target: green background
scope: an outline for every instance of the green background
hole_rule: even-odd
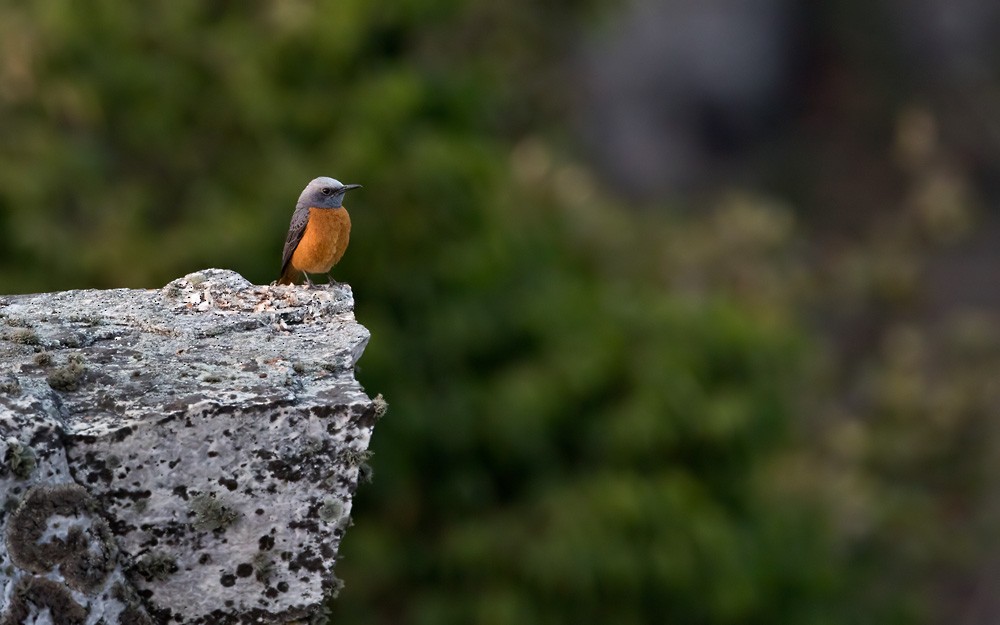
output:
[[[391,404],[373,439],[375,480],[360,488],[337,570],[347,585],[331,606],[332,622],[393,624],[656,623],[730,624],[951,623],[967,610],[996,550],[997,500],[987,489],[994,468],[1000,343],[993,311],[971,308],[930,313],[926,281],[935,261],[966,241],[978,221],[975,186],[943,145],[918,145],[907,160],[892,151],[935,112],[886,81],[872,103],[832,113],[836,124],[805,142],[794,127],[763,164],[794,182],[720,184],[704,193],[670,199],[626,200],[588,165],[571,113],[579,93],[567,54],[620,9],[611,3],[440,0],[216,3],[188,0],[142,2],[44,0],[30,3],[0,2],[0,292],[159,286],[206,266],[232,268],[258,284],[275,280],[293,202],[309,178],[323,174],[365,186],[346,198],[354,222],[350,249],[333,274],[354,287],[358,318],[373,334],[357,375],[371,395],[382,392]],[[856,162],[866,154],[889,170],[887,188],[845,187],[829,164]],[[829,212],[870,202],[879,197],[878,212],[831,226]],[[857,127],[875,130],[834,150],[829,139]]]

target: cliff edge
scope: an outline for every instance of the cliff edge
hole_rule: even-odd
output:
[[[254,286],[234,272],[212,269],[187,275],[158,290],[86,290],[0,297],[0,585],[0,624],[37,623],[96,625],[163,623],[196,624],[322,622],[322,603],[340,588],[333,570],[339,543],[350,521],[352,495],[367,470],[368,442],[385,403],[371,400],[354,378],[354,367],[369,340],[369,332],[355,321],[351,287]]]

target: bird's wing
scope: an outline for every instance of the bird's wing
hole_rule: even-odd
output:
[[[304,234],[309,217],[309,207],[297,206],[292,216],[289,229],[283,251],[281,271],[279,275],[283,275],[290,261],[293,254]]]

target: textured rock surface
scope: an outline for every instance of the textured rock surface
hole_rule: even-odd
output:
[[[5,539],[0,554],[2,621],[6,623],[283,623],[320,615],[322,601],[338,588],[333,568],[340,539],[350,519],[351,497],[365,466],[369,436],[380,409],[354,380],[353,369],[368,340],[368,332],[354,321],[350,287],[255,287],[232,271],[206,270],[175,281],[160,290],[76,291],[0,298],[0,531]]]

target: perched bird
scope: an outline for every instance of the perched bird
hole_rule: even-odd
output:
[[[362,186],[357,184],[344,184],[330,177],[320,177],[312,180],[301,193],[292,216],[283,252],[281,273],[277,284],[293,284],[299,273],[304,274],[307,284],[312,285],[308,273],[327,273],[329,282],[334,282],[328,272],[342,257],[348,245],[351,226],[350,216],[342,204],[345,192]]]

